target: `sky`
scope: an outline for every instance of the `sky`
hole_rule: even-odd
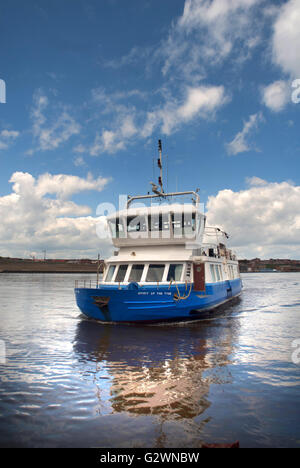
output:
[[[150,189],[149,181],[157,180],[158,174],[153,162],[157,155],[157,140],[162,139],[163,149],[165,191],[198,189],[210,224],[222,227],[230,234],[230,243],[240,258],[300,258],[300,27],[300,0],[50,0],[12,0],[0,4],[0,256],[37,257],[61,258],[105,257],[111,252],[111,243],[97,234],[103,207],[119,206],[119,195],[146,194]]]

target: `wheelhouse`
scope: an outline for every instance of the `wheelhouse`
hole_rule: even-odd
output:
[[[196,206],[188,205],[170,204],[172,205],[166,205],[137,208],[132,208],[120,211],[113,215],[107,218],[109,228],[113,243],[117,247],[121,247],[133,245],[174,244],[179,244],[187,242],[195,242],[202,237],[206,220],[205,215],[198,210]]]

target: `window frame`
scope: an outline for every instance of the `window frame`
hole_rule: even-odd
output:
[[[210,264],[210,271],[212,282],[214,283],[218,282],[216,280],[216,276],[215,267],[214,269],[215,264],[211,263]]]
[[[128,263],[120,263],[118,266],[117,270],[115,274],[114,281],[116,283],[126,283],[127,277],[128,277],[129,265]],[[123,280],[117,280],[117,276],[119,272],[120,268],[120,267],[124,267],[125,266],[127,267],[125,273]]]
[[[150,284],[153,283],[153,284],[165,282],[164,279],[165,281],[166,274],[165,276],[167,265],[167,263],[152,262],[147,264],[147,268],[143,278],[143,282]],[[147,279],[149,270],[151,266],[155,266],[157,265],[163,265],[164,267],[163,273],[161,278],[162,279],[158,281],[156,280],[152,281],[148,281]]]
[[[220,280],[220,274],[218,266],[220,265],[216,264],[213,266],[215,266],[216,278],[216,282],[220,282],[221,278]]]
[[[222,265],[218,264],[219,269],[220,279],[221,282],[224,281],[223,276],[223,272]]]
[[[143,277],[146,265],[143,263],[131,263],[133,264],[129,265],[129,270],[127,280],[130,284],[132,282],[136,282],[138,283],[142,282]],[[133,268],[135,266],[141,266],[143,267],[140,279],[138,280],[130,280],[130,276]]]
[[[104,282],[107,283],[105,282],[109,283],[113,283],[114,281],[114,277],[116,273],[117,269],[117,264],[113,263],[112,263],[108,265],[107,271],[105,275]],[[114,267],[114,270],[111,278],[109,282],[107,279],[108,273],[111,267]]]
[[[165,281],[170,283],[171,279],[168,279],[168,276],[170,271],[170,267],[174,265],[181,266],[180,278],[176,280],[177,279],[173,279],[173,281],[178,282],[182,282],[183,275],[184,271],[184,262],[179,263],[171,262],[166,265],[167,267],[165,274]]]

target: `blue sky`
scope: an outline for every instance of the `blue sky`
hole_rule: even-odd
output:
[[[249,0],[127,0],[83,1],[79,0],[13,1],[0,5],[0,78],[6,83],[6,102],[0,104],[0,213],[3,221],[0,230],[0,255],[41,255],[46,246],[50,256],[92,256],[100,249],[107,253],[110,248],[93,234],[97,204],[105,202],[117,204],[119,194],[146,193],[153,178],[153,159],[157,152],[157,139],[161,137],[168,164],[168,190],[190,190],[198,187],[212,223],[221,225],[232,233],[232,243],[241,257],[299,257],[300,225],[300,148],[299,137],[300,57],[299,42],[300,0],[277,1]]]

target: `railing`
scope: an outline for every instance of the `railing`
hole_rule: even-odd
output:
[[[200,248],[193,251],[193,255],[198,256],[204,256],[216,258],[221,258],[225,256],[227,260],[237,261],[237,257],[235,253],[230,249],[224,248],[220,248],[218,244],[213,244],[203,243],[203,247]]]
[[[99,286],[99,282],[98,282],[95,280],[75,280],[75,288],[84,288],[97,289]]]
[[[135,200],[145,199],[158,198],[176,197],[184,195],[194,195],[196,199],[193,199],[193,203],[198,206],[200,198],[197,192],[198,191],[186,191],[184,192],[176,192],[168,193],[160,192],[153,194],[138,196],[128,196],[127,204],[127,208],[129,208],[130,204]]]

